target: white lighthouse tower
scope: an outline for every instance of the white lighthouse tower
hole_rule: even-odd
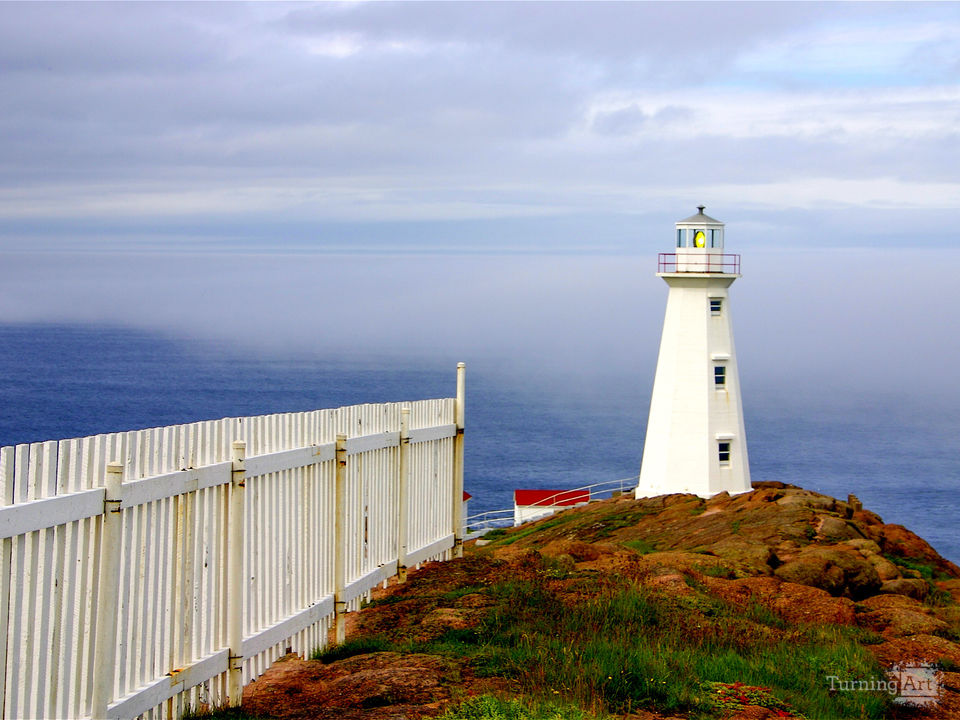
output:
[[[738,371],[733,337],[728,288],[740,275],[740,255],[724,254],[724,224],[704,214],[704,206],[698,206],[698,213],[676,223],[676,253],[660,253],[658,275],[668,284],[669,290],[636,498],[675,493],[693,493],[705,498],[725,490],[734,495],[751,489]]]

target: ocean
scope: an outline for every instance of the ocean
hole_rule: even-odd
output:
[[[0,324],[0,446],[212,419],[454,395],[456,359],[468,362],[465,452],[465,487],[473,496],[470,513],[510,508],[515,488],[565,488],[637,476],[653,373],[578,373],[575,368],[546,370],[493,357],[439,359],[362,353],[354,355],[268,352],[125,327],[82,324]],[[851,492],[888,522],[903,524],[926,539],[945,557],[960,563],[960,538],[956,522],[960,478],[960,419],[950,403],[914,402],[891,393],[838,392],[815,396],[754,384],[743,377],[744,407],[752,479],[788,482],[844,499]]]

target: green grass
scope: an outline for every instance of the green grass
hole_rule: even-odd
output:
[[[931,607],[942,607],[954,604],[953,596],[948,592],[941,590],[934,582],[938,580],[947,580],[951,577],[932,565],[913,558],[907,558],[893,554],[884,554],[885,557],[899,567],[917,572],[928,585],[928,591],[923,603]]]
[[[627,585],[568,607],[536,581],[507,581],[490,589],[498,603],[479,630],[472,655],[478,675],[514,677],[530,694],[557,694],[577,700],[583,707],[604,707],[608,712],[623,713],[642,708],[671,712],[714,713],[716,700],[704,688],[706,683],[739,683],[768,690],[772,701],[811,717],[884,717],[891,705],[886,695],[863,693],[830,696],[827,675],[849,679],[879,677],[881,671],[872,655],[858,644],[856,634],[843,627],[813,626],[784,633],[786,622],[759,604],[735,608],[718,599],[702,595],[690,596],[681,604]]]
[[[446,711],[438,720],[586,720],[597,717],[586,712],[576,706],[559,702],[532,702],[521,699],[511,699],[507,700],[487,695],[467,699]]]
[[[830,625],[791,625],[769,608],[758,603],[733,605],[707,592],[705,586],[688,575],[693,593],[668,595],[649,591],[630,579],[579,571],[550,558],[534,558],[516,574],[509,574],[483,588],[467,577],[461,587],[429,591],[423,596],[451,601],[479,591],[492,601],[478,627],[452,630],[428,641],[399,637],[388,640],[381,636],[354,639],[314,655],[327,662],[369,652],[431,653],[468,661],[477,677],[504,677],[517,683],[522,698],[509,702],[490,697],[468,699],[448,710],[444,720],[585,720],[596,717],[581,710],[621,714],[643,709],[714,719],[735,708],[740,697],[808,718],[882,718],[890,715],[891,698],[883,693],[830,693],[829,675],[849,680],[882,678],[882,670],[866,646],[883,638],[860,628]]]
[[[486,540],[494,540],[502,537],[507,534],[507,528],[495,528],[485,533],[482,537]]]
[[[183,720],[269,720],[248,713],[241,707],[230,707],[228,708],[213,709],[200,711],[188,711],[182,716]]]
[[[884,557],[892,562],[899,567],[913,570],[919,573],[921,577],[929,582],[950,579],[950,577],[931,564],[912,558],[908,558],[893,554],[885,554]]]
[[[640,554],[647,554],[656,551],[656,543],[644,539],[625,540],[622,544],[627,547],[634,550]]]
[[[327,664],[353,656],[371,653],[396,650],[395,646],[382,636],[369,636],[347,640],[343,643],[316,650],[311,654],[311,659],[320,661]]]
[[[533,534],[548,530],[569,521],[573,516],[556,515],[548,519],[537,522],[531,526],[515,532],[509,532],[501,536],[494,538],[493,542],[504,546],[509,545],[521,539]],[[492,533],[488,533],[485,537],[489,538]]]

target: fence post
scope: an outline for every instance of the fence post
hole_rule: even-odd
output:
[[[398,561],[397,578],[400,583],[406,582],[407,578],[408,523],[409,507],[409,448],[410,444],[409,425],[410,407],[403,407],[401,411],[400,440],[398,464],[398,542]]]
[[[100,568],[98,582],[97,618],[95,646],[94,680],[91,703],[91,714],[94,720],[101,720],[107,717],[107,708],[114,691],[116,672],[115,662],[116,654],[120,581],[120,560],[122,537],[121,495],[122,491],[123,463],[111,462],[106,469],[104,509],[100,542]]]
[[[346,517],[345,477],[346,473],[346,444],[347,436],[339,433],[336,437],[335,452],[335,540],[334,544],[335,604],[335,643],[340,644],[345,641],[345,623],[346,603],[343,598],[346,582],[346,537],[345,533]]]
[[[244,593],[243,572],[245,463],[246,442],[236,440],[232,445],[232,469],[230,486],[226,551],[227,551],[227,641],[229,648],[227,695],[227,706],[240,706],[242,699],[243,686],[242,667],[244,658],[242,649]]]
[[[454,537],[453,557],[458,558],[463,556],[463,519],[462,515],[463,501],[463,472],[464,468],[463,445],[465,406],[465,363],[461,362],[457,366],[457,375],[456,396],[454,409],[456,429],[456,435],[454,439],[453,474],[452,522]]]

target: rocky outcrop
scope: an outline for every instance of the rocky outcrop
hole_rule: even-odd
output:
[[[834,595],[857,599],[874,594],[880,589],[882,582],[873,564],[855,549],[849,546],[822,546],[818,545],[803,549],[790,560],[779,567],[775,571],[776,576],[785,581],[820,588]]]
[[[637,500],[624,496],[561,512],[547,519],[491,537],[482,548],[467,546],[465,558],[445,563],[430,563],[410,575],[410,582],[376,591],[368,608],[348,616],[348,637],[402,638],[421,647],[459,637],[466,638],[489,622],[495,599],[485,588],[506,578],[544,583],[560,608],[572,611],[610,588],[626,585],[679,610],[665,611],[665,619],[695,615],[694,633],[721,632],[719,617],[743,619],[750,638],[769,640],[833,634],[817,626],[844,626],[844,637],[863,637],[863,646],[887,666],[910,661],[944,663],[945,693],[936,710],[908,716],[936,720],[960,716],[960,674],[949,669],[960,666],[960,570],[905,527],[886,524],[853,496],[843,501],[781,483],[758,483],[754,491],[733,497],[724,492],[708,500],[682,494]],[[292,658],[277,664],[244,691],[246,712],[284,718],[306,717],[378,720],[436,717],[451,700],[468,695],[517,691],[507,678],[476,678],[467,659],[413,653],[369,652],[329,664]],[[780,710],[754,702],[721,712],[717,717],[785,717]],[[626,717],[662,720],[668,716],[637,709]]]

